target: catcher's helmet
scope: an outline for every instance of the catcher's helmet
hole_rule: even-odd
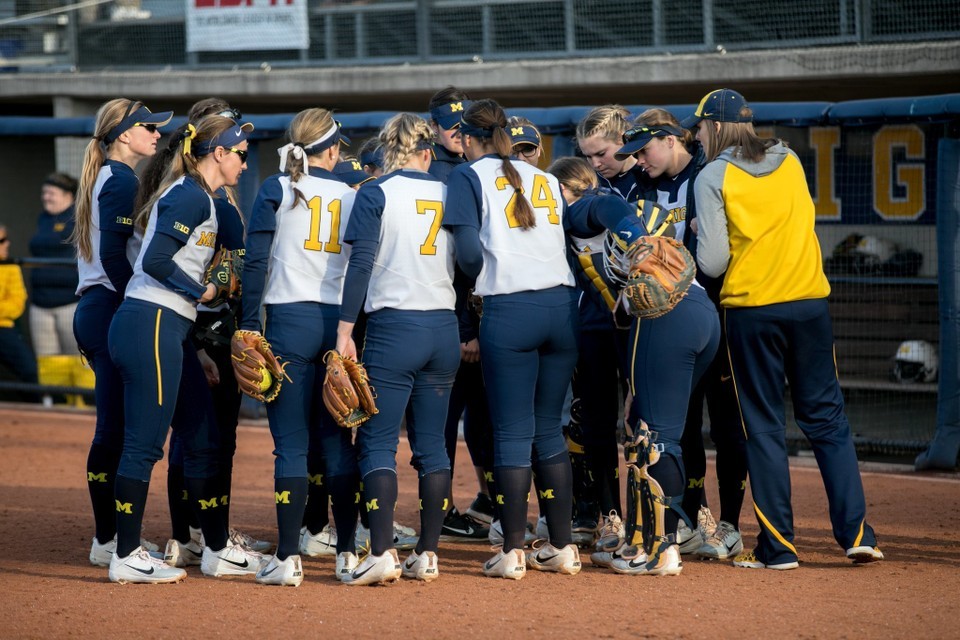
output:
[[[651,200],[638,200],[636,204],[636,214],[647,236],[675,237],[676,232],[675,225],[676,221],[672,212]],[[609,232],[604,236],[604,252],[603,257],[604,271],[610,279],[619,284],[625,284],[629,270],[629,262],[628,252],[631,245],[626,242],[616,234]]]
[[[927,341],[919,340],[909,340],[901,343],[894,358],[894,364],[890,374],[896,382],[932,382],[936,380],[938,369],[938,359],[936,348]]]

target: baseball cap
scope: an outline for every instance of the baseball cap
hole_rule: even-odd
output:
[[[364,172],[360,161],[356,160],[348,160],[337,163],[332,171],[338,178],[348,185],[352,187],[362,184],[375,178]]]
[[[430,110],[431,118],[442,128],[446,130],[454,129],[459,127],[463,113],[473,102],[469,100],[461,100],[438,106]]]
[[[613,156],[618,160],[622,160],[636,153],[645,147],[653,138],[660,137],[664,137],[669,135],[682,136],[683,132],[674,127],[666,125],[662,126],[650,126],[640,125],[630,129],[623,134],[622,139],[624,144]]]
[[[122,133],[134,126],[140,124],[152,124],[159,127],[167,124],[173,118],[173,111],[153,113],[145,106],[141,104],[139,108],[132,110],[133,106],[140,103],[133,101],[128,105],[128,109],[119,123],[115,126],[105,135],[103,139],[106,144],[110,144],[116,140]]]
[[[384,167],[384,155],[382,146],[377,145],[372,151],[365,151],[360,154],[360,161],[362,165],[372,165],[381,169]]]
[[[683,128],[694,128],[703,118],[719,122],[728,122],[739,123],[752,121],[752,116],[740,116],[741,109],[749,106],[741,94],[731,89],[718,89],[709,93],[702,99],[693,115],[685,119],[682,123]]]
[[[529,125],[508,125],[507,131],[511,139],[511,146],[515,146],[523,144],[537,146],[541,145],[541,137],[539,132],[535,126]]]

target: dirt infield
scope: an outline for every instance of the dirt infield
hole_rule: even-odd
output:
[[[869,513],[887,558],[882,564],[854,567],[832,540],[820,476],[807,460],[792,464],[800,570],[785,572],[738,570],[727,564],[687,559],[682,576],[674,578],[623,577],[587,565],[576,578],[531,572],[520,582],[483,578],[479,565],[492,554],[485,544],[441,545],[439,580],[429,585],[409,580],[383,587],[348,588],[333,579],[331,558],[305,559],[305,581],[299,589],[263,587],[250,580],[218,580],[201,577],[198,567],[190,567],[188,580],[178,585],[116,585],[107,581],[107,570],[87,564],[93,526],[83,471],[94,418],[90,414],[30,411],[0,407],[0,572],[0,595],[5,609],[0,638],[97,637],[203,637],[486,638],[545,637],[556,638],[669,637],[889,637],[956,638],[960,633],[956,611],[960,582],[960,486],[959,476],[864,471]],[[272,440],[264,426],[241,426],[236,462],[232,512],[235,525],[261,538],[275,539],[272,485]],[[170,532],[165,492],[165,462],[156,468],[145,520],[145,536],[162,544]],[[402,453],[399,521],[415,525],[416,485],[406,449]],[[465,507],[473,496],[472,470],[460,464],[454,486],[456,502]],[[746,507],[742,520],[748,546],[758,528]],[[712,462],[707,475],[711,502],[716,503]]]

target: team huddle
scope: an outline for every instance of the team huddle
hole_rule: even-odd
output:
[[[785,433],[784,380],[790,383],[795,415],[820,462],[836,541],[855,564],[880,560],[835,370],[827,294],[809,191],[798,158],[781,141],[757,137],[744,97],[728,88],[710,92],[683,123],[662,108],[633,117],[616,104],[594,108],[576,128],[579,157],[558,158],[541,171],[541,135],[534,124],[449,86],[431,98],[429,120],[405,112],[394,116],[352,157],[340,125],[326,108],[308,108],[294,116],[279,154],[279,172],[263,181],[251,211],[242,216],[232,191],[246,165],[251,124],[222,99],[200,100],[162,150],[157,129],[173,117],[124,98],[103,104],[85,154],[73,237],[80,277],[74,332],[96,375],[97,428],[86,465],[96,529],[89,558],[116,582],[180,582],[191,564],[208,576],[250,576],[263,585],[299,586],[305,576],[301,556],[335,555],[335,578],[351,586],[439,578],[441,541],[490,540],[497,552],[477,569],[485,576],[519,580],[531,569],[575,576],[585,548],[593,565],[627,575],[679,575],[684,554],[725,561],[750,569],[797,568]],[[241,391],[265,403],[275,456],[276,549],[230,526],[230,495]],[[172,534],[164,549],[140,537],[150,479],[171,428],[167,484]],[[418,478],[419,531],[397,524],[397,451],[404,424]],[[460,421],[478,484],[477,497],[463,514],[453,504],[451,485]],[[705,400],[716,452],[719,522],[706,503],[702,421]],[[760,531],[754,550],[744,551],[739,522],[748,472]],[[323,385],[328,377],[360,380],[359,399],[347,389]],[[626,496],[621,495],[619,444],[626,456]],[[536,525],[527,522],[531,493],[540,507]],[[139,179],[133,168],[149,160]]]

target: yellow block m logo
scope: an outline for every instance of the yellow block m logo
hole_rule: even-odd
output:
[[[553,489],[545,489],[547,490],[537,492],[539,493],[540,498],[549,500],[555,498]]]
[[[705,477],[699,478],[690,478],[688,482],[688,488],[692,489],[699,488],[704,488]]]
[[[513,136],[519,136],[524,135],[524,131],[522,126],[520,127],[512,127],[511,130],[510,135]]]
[[[310,475],[308,473],[308,483],[319,486],[323,485],[323,475],[321,472],[320,474]]]
[[[87,472],[87,478],[88,482],[92,482],[107,483],[107,473],[105,472],[100,473],[96,474],[92,472]]]
[[[216,508],[218,505],[218,500],[215,496],[211,500],[197,499],[201,510],[205,510],[209,508]]]
[[[201,232],[200,236],[197,241],[197,246],[203,246],[205,247],[214,248],[215,244],[216,236],[216,232]]]
[[[450,106],[451,113],[456,112],[461,112],[464,110],[463,107],[462,102],[455,102],[457,103],[452,103]]]
[[[378,498],[371,499],[373,500],[365,502],[367,512],[379,509],[378,502]]]
[[[115,500],[116,506],[116,510],[119,512],[132,515],[132,503],[122,503],[118,500]]]
[[[285,491],[281,492],[275,492],[275,504],[290,504],[290,491]]]

